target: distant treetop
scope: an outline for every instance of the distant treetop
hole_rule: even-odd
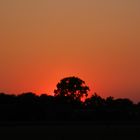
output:
[[[81,98],[89,96],[88,95],[88,91],[90,90],[88,86],[86,85],[84,81],[77,77],[73,76],[64,78],[61,80],[60,81],[57,85],[56,87],[58,88],[54,90],[54,95],[56,96],[60,96],[65,97],[65,96],[69,97],[74,100],[81,100]]]

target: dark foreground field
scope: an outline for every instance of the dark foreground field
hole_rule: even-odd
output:
[[[105,123],[101,123],[85,122],[87,123],[79,122],[66,122],[68,123],[60,122],[58,123],[54,122],[51,122],[47,123],[1,123],[0,128],[0,139],[19,139],[17,140],[23,139],[27,139],[52,140],[70,140],[74,139],[79,140],[102,140],[106,139],[111,140],[121,140],[119,139],[126,140],[131,140],[140,139],[140,124],[135,123],[131,124],[123,123],[109,123],[103,124]]]

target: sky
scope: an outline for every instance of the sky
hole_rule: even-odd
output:
[[[129,98],[134,101],[140,101],[140,7],[140,0],[59,0],[0,0],[0,92],[3,92],[11,94],[15,93],[16,94],[30,91],[35,92],[38,94],[46,93],[53,94],[53,91],[56,87],[56,85],[62,78],[70,76],[76,76],[84,80],[91,90],[90,94],[96,93],[103,97],[112,96],[116,98]]]

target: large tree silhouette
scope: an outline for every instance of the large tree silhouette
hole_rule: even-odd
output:
[[[88,95],[89,88],[85,83],[84,81],[77,77],[71,76],[73,77],[68,77],[64,78],[61,80],[60,81],[57,85],[57,89],[55,91],[54,89],[55,96],[63,97],[67,97],[72,99],[73,100],[78,100],[80,101],[82,97],[87,97]]]

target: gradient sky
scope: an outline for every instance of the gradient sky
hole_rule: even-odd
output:
[[[91,93],[95,92],[104,97],[109,96],[130,98],[134,101],[140,101],[140,0],[0,0],[0,92],[13,93],[20,93],[30,91],[38,93],[52,93],[57,83],[61,79],[67,76],[77,76],[84,80],[91,89]]]

